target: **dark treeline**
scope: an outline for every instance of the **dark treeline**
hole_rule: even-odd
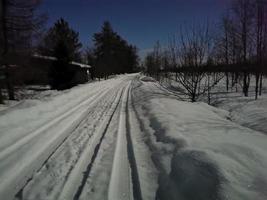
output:
[[[111,75],[114,74],[131,73],[135,71],[138,65],[137,47],[130,45],[120,36],[113,30],[110,23],[106,21],[103,25],[101,32],[94,34],[93,39],[94,43],[94,47],[86,51],[86,55],[87,61],[93,68],[93,76],[100,78],[107,78]]]
[[[219,30],[211,30],[209,24],[193,26],[191,27],[185,26],[181,27],[179,33],[169,40],[168,47],[162,48],[158,41],[152,53],[148,54],[144,63],[147,73],[159,80],[163,77],[168,78],[175,74],[173,79],[181,85],[190,99],[194,102],[205,93],[209,93],[210,89],[218,83],[223,77],[226,81],[226,91],[240,82],[243,89],[244,96],[248,96],[249,89],[251,84],[251,77],[255,78],[255,98],[262,94],[262,88],[263,76],[267,75],[267,0],[233,0],[231,6],[219,25]]]
[[[137,48],[131,45],[114,31],[109,22],[104,22],[102,29],[99,33],[94,33],[93,38],[94,46],[83,50],[82,45],[79,39],[79,33],[74,30],[63,18],[59,19],[52,27],[45,31],[45,25],[47,20],[47,16],[37,11],[41,1],[16,0],[1,0],[0,3],[0,91],[0,103],[3,103],[2,89],[6,89],[8,93],[8,98],[11,100],[15,99],[14,92],[14,81],[12,77],[14,68],[13,66],[23,66],[30,65],[30,60],[34,55],[38,55],[40,59],[47,59],[54,60],[50,67],[49,74],[49,82],[52,88],[57,89],[66,89],[75,85],[74,79],[75,69],[71,63],[85,63],[91,66],[90,73],[92,79],[97,78],[107,78],[111,75],[115,74],[128,73],[134,72],[137,68],[138,64]]]

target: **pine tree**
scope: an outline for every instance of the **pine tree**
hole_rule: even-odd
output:
[[[62,18],[60,18],[54,25],[52,28],[50,28],[45,36],[43,41],[39,48],[39,52],[43,55],[48,56],[56,56],[56,50],[57,46],[61,43],[65,43],[67,50],[68,48],[69,55],[68,55],[70,60],[75,61],[80,61],[81,59],[81,54],[80,50],[82,46],[82,45],[79,40],[79,33],[74,31],[69,25],[67,21],[66,21]]]
[[[43,55],[56,57],[57,59],[51,67],[50,74],[50,79],[51,77],[50,83],[52,88],[61,90],[69,88],[73,86],[72,82],[74,74],[69,64],[72,61],[80,61],[81,58],[80,49],[82,45],[79,41],[79,34],[69,27],[68,22],[61,18],[55,24],[48,32],[44,40],[44,45],[40,47],[40,50]]]
[[[106,78],[112,74],[129,73],[133,72],[134,68],[137,67],[138,61],[137,51],[136,47],[130,45],[115,32],[112,28],[110,23],[106,21],[103,25],[100,33],[96,33],[93,38],[95,46],[94,52],[95,62],[96,67],[95,72],[98,77],[102,77]]]
[[[114,48],[114,42],[116,35],[116,34],[113,30],[109,22],[104,22],[102,29],[103,30],[99,33],[94,34],[95,53],[96,61],[96,73],[99,77],[103,77],[107,78],[107,76],[111,74],[112,70],[113,67],[114,69],[114,63],[111,62],[115,60],[113,58],[112,60]]]
[[[50,83],[52,87],[52,88],[60,90],[67,89],[71,87],[72,87],[72,81],[74,74],[69,64],[71,60],[71,54],[67,45],[63,40],[60,40],[56,45],[54,50],[54,54],[57,59],[53,64],[51,67],[50,72],[50,79],[51,77]]]

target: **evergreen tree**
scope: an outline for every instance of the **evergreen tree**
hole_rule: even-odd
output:
[[[101,32],[94,34],[94,38],[93,36],[95,47],[94,51],[95,63],[96,69],[95,70],[96,76],[101,77],[107,78],[108,76],[112,74],[129,73],[133,72],[134,68],[136,68],[138,61],[137,51],[136,47],[130,45],[115,32],[112,28],[110,22],[104,22]]]
[[[71,60],[71,56],[68,48],[65,42],[63,41],[59,41],[56,45],[54,50],[55,56],[57,59],[52,65],[50,69],[50,84],[52,88],[61,90],[66,89],[67,89],[73,86],[72,83],[74,73],[70,67],[69,63]]]
[[[73,86],[72,82],[74,75],[74,73],[69,63],[74,60],[76,61],[80,61],[81,57],[80,51],[79,51],[82,45],[79,41],[79,34],[70,28],[67,22],[60,18],[55,24],[48,32],[44,40],[44,44],[47,46],[42,46],[40,49],[43,55],[56,57],[57,59],[51,67],[50,72],[50,79],[51,77],[50,83],[53,89],[57,89],[61,89],[60,90],[69,88]]]
[[[115,40],[116,34],[112,29],[112,28],[109,22],[104,22],[102,29],[103,30],[99,33],[94,34],[95,51],[96,63],[96,72],[98,76],[106,78],[109,74],[110,75],[112,70],[109,68],[114,68],[114,63],[112,63],[112,61],[114,46],[113,44]]]
[[[80,50],[82,46],[82,45],[79,40],[79,33],[74,31],[69,25],[63,18],[60,18],[54,25],[52,28],[50,28],[43,41],[39,48],[39,50],[42,55],[49,56],[55,56],[56,52],[55,52],[57,47],[60,43],[64,43],[65,44],[65,48],[67,48],[69,59],[72,61],[81,61],[81,54]]]

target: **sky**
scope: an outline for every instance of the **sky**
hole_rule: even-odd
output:
[[[47,24],[48,29],[54,22],[61,17],[68,21],[71,27],[80,34],[80,39],[84,47],[92,47],[93,44],[92,39],[93,34],[100,31],[102,25],[105,20],[109,21],[115,31],[130,43],[137,46],[141,54],[143,54],[151,49],[157,41],[160,41],[163,45],[167,43],[169,37],[170,37],[177,33],[181,25],[189,25],[201,23],[205,23],[208,21],[212,24],[216,24],[225,11],[229,6],[230,0],[43,0],[41,8],[43,12],[47,13],[49,18]]]

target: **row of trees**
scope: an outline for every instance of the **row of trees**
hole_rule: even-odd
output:
[[[163,75],[167,78],[168,74],[175,74],[174,80],[179,82],[186,94],[190,97],[191,101],[196,101],[198,97],[205,93],[209,93],[210,89],[215,85],[224,77],[226,80],[226,89],[237,84],[238,80],[242,79],[243,94],[248,97],[251,78],[253,74],[256,80],[255,95],[256,100],[262,91],[262,79],[267,70],[265,67],[267,63],[267,0],[234,0],[231,7],[225,16],[222,18],[219,30],[211,30],[208,24],[203,26],[181,27],[179,33],[170,40],[167,48],[160,48],[159,42],[156,44],[153,52],[147,55],[145,60],[145,64],[148,73],[159,80]],[[229,83],[232,77],[232,84]],[[215,77],[214,73],[218,74]]]
[[[51,70],[51,84],[54,89],[65,89],[71,87],[70,83],[73,73],[68,66],[69,61],[85,62],[93,68],[90,70],[92,79],[96,78],[103,78],[107,79],[112,74],[130,73],[134,71],[138,64],[137,48],[131,45],[114,31],[113,30],[109,22],[104,22],[102,29],[99,33],[95,33],[93,37],[94,47],[87,49],[84,54],[81,50],[82,45],[79,40],[79,33],[74,31],[64,19],[59,19],[54,25],[45,35],[43,41],[39,47],[38,50],[41,55],[52,56],[58,58]]]
[[[267,0],[237,0],[233,3],[231,12],[223,18],[222,23],[222,27],[223,33],[218,40],[217,51],[217,59],[220,63],[228,65],[230,64],[235,65],[241,64],[245,67],[253,66],[253,71],[255,75],[256,79],[256,89],[255,93],[257,98],[259,93],[261,95],[262,86],[262,82],[263,72],[267,70],[263,68],[267,62]],[[244,69],[242,74],[243,78],[243,92],[245,96],[248,96],[249,87],[250,85],[250,75],[249,70]],[[227,78],[228,80],[228,73]]]

